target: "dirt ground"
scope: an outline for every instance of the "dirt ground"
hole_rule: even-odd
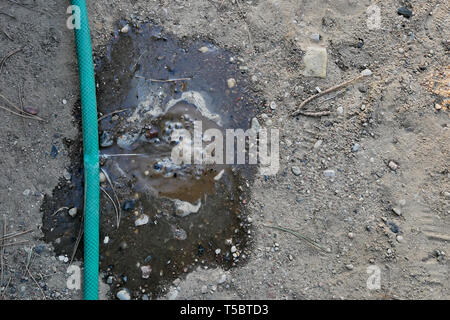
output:
[[[280,129],[280,172],[271,178],[260,176],[247,188],[251,195],[247,210],[253,225],[251,231],[253,241],[246,264],[228,270],[200,267],[167,287],[164,299],[450,299],[450,253],[449,116],[450,80],[449,45],[450,5],[448,1],[346,0],[252,0],[154,0],[97,0],[88,3],[94,51],[100,55],[123,19],[134,25],[149,21],[180,38],[205,38],[235,53],[253,83],[253,90],[268,102],[256,107],[261,126]],[[73,31],[66,27],[68,1],[44,0],[0,0],[0,59],[15,51],[0,68],[0,93],[19,106],[21,90],[24,106],[36,106],[45,122],[28,119],[1,110],[0,155],[0,216],[4,234],[33,230],[4,242],[17,244],[2,247],[2,276],[0,299],[80,299],[82,291],[67,289],[68,263],[58,260],[50,244],[43,242],[41,205],[45,194],[51,194],[71,160],[64,141],[77,138],[78,129],[72,109],[79,98],[77,67]],[[374,73],[371,77],[350,86],[339,94],[332,93],[307,105],[309,111],[331,111],[330,115],[319,117],[299,116],[295,118],[289,115],[307,97],[352,78],[367,67]],[[305,51],[312,45],[326,48],[328,59],[326,79],[303,76]],[[321,244],[327,250],[323,253],[288,233],[267,228],[271,224],[291,228]],[[376,4],[380,10],[380,29],[368,28],[368,8]],[[382,288],[373,288],[366,283],[379,273]],[[398,14],[397,9],[407,6],[414,14],[409,19]],[[334,170],[334,177],[325,176],[324,170]],[[102,286],[102,296],[106,297],[109,286]],[[319,44],[311,38],[320,33]],[[0,98],[0,107],[7,103]]]

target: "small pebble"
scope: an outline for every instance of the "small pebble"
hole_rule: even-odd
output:
[[[71,217],[75,217],[77,214],[77,209],[78,208],[74,207],[70,209],[69,212],[68,212]]]
[[[355,267],[351,264],[347,264],[346,267],[348,270],[353,270],[354,268]]]
[[[363,76],[367,77],[372,75],[373,74],[371,70],[370,69],[366,69],[362,71],[361,74]]]
[[[294,165],[291,169],[293,174],[297,176],[299,176],[301,173],[301,171],[299,167],[295,166]]]
[[[131,300],[131,296],[129,290],[127,289],[122,289],[117,292],[116,297],[120,300]]]
[[[204,46],[200,48],[199,49],[199,50],[201,53],[205,53],[209,51],[208,47]]]
[[[227,84],[230,89],[236,86],[236,80],[233,78],[231,78],[227,80]]]
[[[388,164],[389,168],[392,170],[396,171],[398,168],[398,164],[393,161],[390,161]]]
[[[413,13],[409,8],[405,7],[400,7],[397,11],[398,15],[401,15],[408,19],[412,17],[413,15]]]
[[[149,222],[149,217],[147,215],[143,214],[135,221],[135,225],[136,227],[140,226],[145,225]]]
[[[129,25],[128,24],[126,25],[121,29],[121,33],[128,33],[129,29]]]

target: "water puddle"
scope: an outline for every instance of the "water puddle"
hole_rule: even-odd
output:
[[[153,298],[159,295],[169,283],[201,264],[228,268],[242,261],[248,240],[248,226],[243,208],[249,197],[244,192],[254,173],[251,168],[231,165],[176,163],[171,156],[172,149],[187,142],[173,133],[183,129],[192,134],[197,123],[201,122],[203,133],[208,129],[223,130],[237,128],[248,129],[258,104],[248,87],[245,73],[233,54],[202,40],[177,39],[156,26],[145,24],[126,33],[115,32],[104,57],[95,60],[98,89],[98,107],[102,117],[99,123],[102,177],[101,212],[101,257],[100,266],[103,278],[111,287],[113,293],[126,287],[136,299],[145,294]],[[70,260],[80,232],[83,194],[80,141],[70,143],[74,158],[70,169],[72,176],[71,182],[63,179],[50,196],[46,196],[43,205],[43,229],[46,241],[52,242],[58,255],[65,254]],[[71,217],[67,208],[74,207],[78,208],[77,216]],[[82,240],[74,259],[82,259]],[[120,205],[120,223],[118,228],[117,208],[117,198]]]

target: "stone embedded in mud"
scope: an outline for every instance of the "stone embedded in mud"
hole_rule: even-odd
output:
[[[236,86],[236,80],[233,78],[231,78],[227,80],[227,84],[230,89]]]
[[[139,138],[140,135],[136,133],[134,134],[128,133],[126,133],[118,137],[117,141],[117,145],[122,149],[129,151],[130,151],[136,148],[134,146],[134,142],[135,144]]]
[[[303,73],[306,76],[311,77],[315,77],[326,78],[327,70],[327,52],[326,48],[320,47],[308,47],[305,55],[303,59],[305,65],[305,69]]]
[[[122,206],[123,210],[128,211],[130,211],[134,209],[135,205],[135,200],[125,200]]]
[[[145,225],[149,222],[149,217],[147,215],[143,214],[135,221],[135,225],[136,227],[140,226]]]
[[[124,288],[126,289],[122,289],[117,292],[116,297],[120,300],[131,300],[131,295],[128,289]]]
[[[199,200],[196,205],[194,205],[188,202],[179,200],[178,199],[174,201],[176,209],[176,214],[181,217],[184,217],[192,213],[197,213],[199,210],[201,206],[201,201]]]
[[[143,266],[140,267],[142,273],[142,277],[143,279],[147,279],[149,278],[152,271],[152,270],[151,266],[147,265]]]
[[[108,147],[113,145],[113,138],[107,131],[103,131],[100,137],[99,142],[101,147]]]

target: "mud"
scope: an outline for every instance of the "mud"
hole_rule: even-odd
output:
[[[206,41],[179,40],[170,35],[163,34],[161,28],[148,24],[125,33],[115,32],[104,57],[96,59],[96,70],[98,97],[101,167],[104,177],[101,196],[101,268],[103,280],[112,286],[112,294],[119,288],[128,288],[134,297],[141,297],[144,293],[155,299],[162,291],[163,286],[194,269],[196,265],[231,267],[245,259],[249,225],[245,216],[244,204],[248,202],[248,195],[244,194],[242,186],[252,180],[255,172],[254,168],[219,164],[175,164],[171,157],[171,150],[178,144],[183,142],[174,135],[175,130],[183,129],[193,133],[194,123],[202,122],[202,131],[213,128],[222,131],[234,128],[249,129],[257,101],[247,89],[246,80],[232,54]],[[75,252],[82,222],[83,188],[81,158],[74,156],[71,172],[72,178],[69,183],[62,178],[52,197],[47,196],[43,202],[45,240],[53,243],[57,254],[81,259],[82,239]],[[74,207],[78,208],[77,217],[71,217],[67,210]],[[230,88],[228,79],[234,79],[236,85]]]

